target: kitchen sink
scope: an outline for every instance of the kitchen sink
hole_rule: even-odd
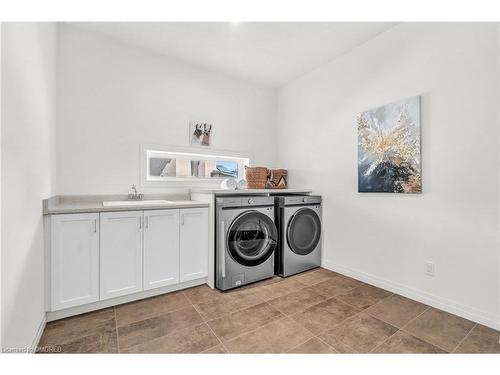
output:
[[[102,202],[103,206],[108,207],[133,206],[137,206],[156,205],[175,205],[175,202],[166,200],[126,200],[124,201],[104,201]]]

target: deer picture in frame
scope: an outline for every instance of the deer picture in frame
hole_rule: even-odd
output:
[[[206,122],[190,122],[190,145],[193,146],[206,147],[210,147],[212,142],[212,131],[213,125]]]

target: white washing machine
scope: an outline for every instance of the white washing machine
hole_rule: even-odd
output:
[[[322,201],[321,196],[283,196],[281,197],[276,197],[276,219],[279,235],[279,247],[275,254],[275,273],[280,276],[284,277],[299,273],[317,267],[321,266],[321,234],[322,230],[321,219]]]
[[[215,285],[217,289],[226,290],[269,278],[274,276],[274,252],[277,248],[278,232],[275,224],[274,203],[274,197],[252,196],[241,196],[227,197],[216,197]]]

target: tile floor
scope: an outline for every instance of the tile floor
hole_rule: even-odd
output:
[[[500,353],[499,332],[478,324],[336,273],[320,268],[284,279],[275,278],[224,293],[211,289],[206,285],[48,323],[40,342],[41,352],[86,353],[372,353]]]

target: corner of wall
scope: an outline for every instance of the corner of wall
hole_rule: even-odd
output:
[[[497,201],[498,201],[497,214],[497,224],[498,232],[497,230],[498,252],[498,287],[497,293],[498,297],[498,322],[497,324],[500,330],[500,192],[497,192],[498,196]],[[498,107],[497,105],[498,113],[498,129],[500,130],[500,22],[497,22],[497,57],[498,59],[497,64],[498,68],[497,85],[497,99]],[[498,138],[499,145],[497,153],[498,161],[498,165],[497,169],[499,184],[500,186],[500,131],[498,133],[499,140]]]

